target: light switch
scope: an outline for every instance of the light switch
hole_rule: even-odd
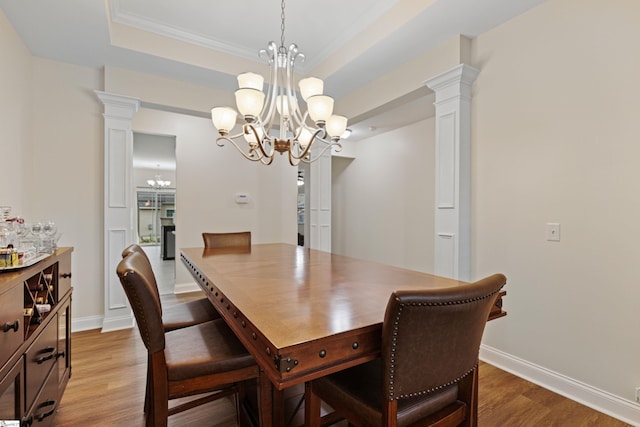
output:
[[[546,226],[546,240],[549,241],[560,241],[560,224],[558,223],[547,223]]]

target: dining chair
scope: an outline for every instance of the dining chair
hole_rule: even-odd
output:
[[[133,310],[141,337],[147,350],[147,369],[148,379],[147,396],[149,407],[146,411],[146,427],[166,426],[169,416],[226,396],[236,395],[236,408],[238,420],[240,416],[240,402],[243,397],[243,381],[259,378],[259,368],[255,361],[221,318],[172,331],[165,332],[162,326],[161,303],[148,276],[146,261],[141,253],[132,252],[121,260],[117,267],[117,274]],[[192,400],[169,407],[169,400],[205,394],[207,395],[197,397]]]
[[[249,230],[244,232],[237,232],[217,233],[203,232],[202,235],[205,248],[209,249],[214,248],[233,248],[237,247],[247,249],[251,247],[251,233]]]
[[[446,288],[393,292],[388,302],[382,327],[381,356],[375,360],[311,381],[305,385],[305,426],[317,427],[321,425],[320,406],[322,400],[354,426],[407,426],[415,424],[422,426],[440,426],[477,425],[477,377],[479,347],[490,310],[506,280],[504,275],[496,274],[468,285]]]
[[[210,302],[205,296],[192,301],[170,305],[162,308],[162,314],[163,326],[165,331],[170,331],[216,319],[222,318]],[[159,292],[151,264],[144,250],[138,244],[132,244],[123,250],[122,257],[124,258],[129,254],[134,252],[142,255],[144,262],[144,266],[139,266],[144,269],[145,275],[151,282],[157,298],[160,299]]]

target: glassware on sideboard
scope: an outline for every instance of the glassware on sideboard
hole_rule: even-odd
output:
[[[57,233],[57,224],[52,220],[47,220],[39,221],[29,224],[25,223],[23,218],[17,217],[11,217],[11,208],[6,206],[0,206],[0,256],[5,256],[0,264],[0,269],[14,268],[27,264],[42,255],[47,255],[52,253],[56,250],[58,241],[61,235]],[[12,257],[7,262],[7,257],[6,252],[11,253]]]

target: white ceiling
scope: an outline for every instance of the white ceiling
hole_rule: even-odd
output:
[[[281,6],[279,0],[101,0],[0,0],[0,6],[32,54],[36,56],[96,68],[110,65],[231,90],[236,87],[235,74],[261,62],[256,53],[272,40],[280,43],[280,22]],[[285,9],[285,45],[296,43],[305,55],[302,74],[319,76],[325,80],[325,91],[337,99],[407,61],[460,34],[473,38],[543,2],[543,0],[289,0]],[[382,130],[428,117],[433,99],[426,97],[412,102],[393,113],[377,114],[361,123],[350,123],[349,128],[357,127],[359,133],[372,127]],[[162,36],[198,47],[199,55],[187,56],[188,49],[163,49],[166,44],[156,43],[152,51],[142,48],[141,39]]]

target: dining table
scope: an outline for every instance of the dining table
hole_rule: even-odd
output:
[[[372,360],[380,354],[382,324],[387,304],[392,293],[397,290],[412,290],[466,286],[468,282],[438,276],[427,273],[288,244],[255,244],[248,248],[231,248],[207,249],[201,247],[180,249],[180,258],[222,317],[259,364],[262,376],[269,381],[262,380],[259,388],[261,425],[280,425],[283,418],[282,390]],[[488,321],[507,315],[502,306],[503,290],[491,310]]]

